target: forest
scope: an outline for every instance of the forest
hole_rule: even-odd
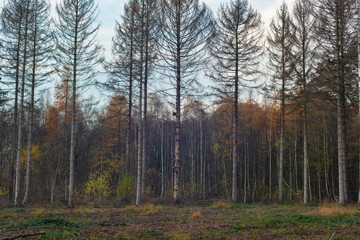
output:
[[[0,52],[0,203],[17,206],[40,202],[64,202],[70,207],[83,202],[117,202],[140,205],[154,201],[181,203],[217,199],[229,200],[235,203],[300,203],[307,204],[329,202],[344,204],[360,201],[360,90],[359,86],[360,68],[359,47],[360,31],[359,2],[355,0],[296,0],[292,9],[283,3],[267,28],[260,15],[246,0],[226,0],[215,13],[200,0],[126,0],[120,17],[114,22],[115,34],[112,40],[111,59],[106,59],[97,38],[99,28],[97,3],[93,0],[61,0],[54,7],[48,0],[6,0],[1,9]],[[99,92],[100,99],[93,98],[87,93],[91,87]]]

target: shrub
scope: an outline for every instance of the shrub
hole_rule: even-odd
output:
[[[96,172],[95,173],[91,173],[88,180],[85,185],[85,188],[83,197],[86,198],[94,199],[98,198],[100,202],[102,198],[107,198],[111,194],[110,183],[110,178],[111,178],[110,174],[104,173],[102,175]]]
[[[118,187],[117,196],[121,201],[130,202],[135,196],[135,181],[133,176],[131,175],[125,175],[120,181]]]

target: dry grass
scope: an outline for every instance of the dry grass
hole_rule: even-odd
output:
[[[217,201],[214,203],[213,204],[211,208],[216,209],[230,209],[231,207],[231,203],[223,201]]]
[[[344,216],[353,215],[357,214],[359,212],[355,209],[348,208],[341,206],[336,205],[333,205],[329,206],[324,206],[317,208],[310,212],[308,213],[311,215],[323,216],[330,217]]]
[[[189,240],[191,239],[190,234],[186,233],[173,233],[171,237],[172,240]]]
[[[137,207],[134,205],[128,205],[130,206],[126,206],[125,209],[126,210],[132,212],[133,212],[137,211]]]
[[[146,204],[139,206],[131,205],[126,207],[125,210],[132,212],[140,212],[148,214],[146,215],[151,215],[158,212],[161,208],[162,207],[156,206],[156,207],[152,204]]]
[[[36,210],[30,213],[30,215],[36,218],[38,218],[43,217],[45,212],[43,210],[39,209]]]
[[[201,216],[201,212],[200,211],[196,211],[192,213],[192,218],[197,219],[199,219]]]

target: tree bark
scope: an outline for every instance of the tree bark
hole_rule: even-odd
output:
[[[79,21],[78,10],[79,6],[77,4],[76,6],[76,17],[74,37],[74,50],[73,54],[74,58],[73,67],[73,73],[72,96],[72,115],[71,130],[70,151],[70,155],[69,178],[69,186],[68,207],[71,207],[70,208],[74,207],[73,199],[74,191],[74,172],[75,153],[75,148],[76,114],[76,105],[77,75],[77,62],[78,40],[78,29]]]
[[[18,127],[18,137],[17,152],[16,177],[15,192],[14,203],[15,207],[20,205],[19,201],[20,181],[20,173],[21,175],[20,168],[21,162],[22,140],[22,130],[24,118],[24,101],[25,83],[26,67],[27,49],[28,27],[29,4],[29,0],[27,0],[25,19],[25,24],[24,45],[24,50],[22,72],[22,83],[21,94],[20,113]]]
[[[37,36],[37,24],[36,19],[34,25],[35,29],[33,39],[33,61],[31,91],[30,113],[29,125],[28,134],[28,156],[27,160],[26,177],[25,193],[23,201],[24,204],[28,202],[29,198],[30,186],[31,164],[32,150],[32,141],[33,121],[34,115],[35,93],[35,86],[36,64],[36,58]],[[37,10],[37,0],[36,1],[35,11]],[[35,18],[37,17],[36,12],[35,14]]]

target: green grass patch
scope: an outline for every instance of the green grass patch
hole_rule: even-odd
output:
[[[11,223],[0,227],[0,230],[5,232],[9,231],[24,230],[28,229],[45,228],[56,228],[60,227],[72,229],[77,229],[85,227],[84,223],[76,222],[72,221],[61,218],[34,218],[27,220],[16,223]]]

